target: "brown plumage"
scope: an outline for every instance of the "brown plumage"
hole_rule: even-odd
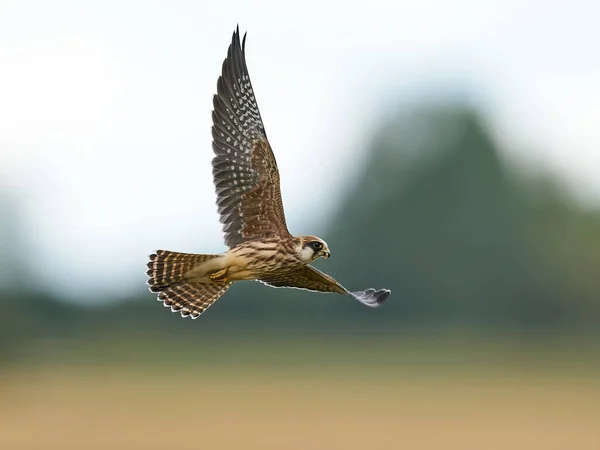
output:
[[[212,130],[214,158],[212,162],[218,209],[228,251],[217,255],[202,255],[172,252],[161,250],[151,255],[147,273],[150,290],[158,294],[158,300],[185,316],[197,318],[227,290],[233,282],[241,280],[257,280],[273,287],[287,287],[349,295],[369,306],[378,306],[386,300],[391,291],[385,289],[350,292],[331,277],[308,265],[317,258],[330,256],[329,248],[323,240],[314,236],[294,236],[289,233],[286,223],[281,193],[278,167],[264,128],[245,61],[245,39],[240,43],[239,29],[236,29],[217,83],[217,93],[213,98]]]
[[[217,93],[213,100],[212,129],[214,157],[212,162],[218,209],[225,234],[225,242],[230,248],[246,240],[270,236],[292,237],[287,229],[280,189],[279,173],[275,157],[267,138],[246,66],[244,50],[246,41],[240,48],[239,30],[235,31],[229,49],[227,59],[223,62],[222,74],[217,83]]]

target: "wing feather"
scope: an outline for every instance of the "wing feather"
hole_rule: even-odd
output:
[[[223,227],[225,243],[231,248],[242,242],[262,237],[289,237],[280,190],[279,173],[274,155],[269,144],[252,87],[245,60],[245,36],[241,45],[239,29],[236,29],[217,83],[217,94],[213,98],[212,130],[214,158],[212,163],[217,205]]]
[[[287,287],[320,292],[329,292],[350,295],[365,305],[372,307],[376,307],[383,303],[388,297],[391,291],[384,289],[376,290],[371,288],[363,291],[357,291],[353,292],[349,291],[332,277],[311,266],[307,265],[295,270],[278,273],[265,277],[261,278],[260,281],[272,287]]]

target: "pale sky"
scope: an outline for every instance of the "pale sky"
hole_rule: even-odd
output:
[[[515,159],[548,168],[564,178],[584,202],[600,204],[600,26],[600,3],[596,2],[441,0],[409,1],[307,1],[299,3],[272,1],[203,2],[199,1],[52,1],[0,0],[0,173],[2,182],[21,196],[25,231],[31,234],[34,269],[41,279],[59,279],[52,286],[75,298],[91,286],[100,293],[125,295],[143,285],[146,256],[157,248],[194,252],[215,252],[224,250],[214,199],[211,169],[211,109],[217,80],[235,25],[247,32],[247,62],[262,116],[280,167],[283,196],[292,233],[316,233],[349,177],[363,160],[365,147],[374,126],[399,102],[429,92],[431,97],[460,85],[488,115],[497,137]]]

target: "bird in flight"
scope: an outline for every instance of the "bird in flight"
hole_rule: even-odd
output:
[[[264,129],[245,61],[245,36],[240,44],[239,26],[234,33],[217,84],[217,94],[213,97],[212,130],[214,156],[212,163],[218,210],[223,227],[225,243],[230,249],[222,254],[193,254],[159,250],[152,254],[147,265],[148,284],[151,292],[158,294],[158,300],[184,317],[197,318],[228,290],[232,283],[242,280],[255,280],[276,288],[286,287],[347,295],[370,307],[377,307],[385,301],[391,292],[386,289],[373,289],[351,292],[330,276],[309,265],[319,257],[326,259],[331,255],[327,242],[315,236],[294,236],[288,232],[280,190],[280,178],[276,161]]]

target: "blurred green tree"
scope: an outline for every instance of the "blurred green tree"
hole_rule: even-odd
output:
[[[316,232],[327,240],[334,253],[332,259],[315,263],[350,288],[389,287],[394,293],[381,309],[374,311],[340,296],[268,288],[256,283],[239,283],[202,318],[200,328],[162,309],[149,292],[135,298],[93,309],[64,303],[46,294],[28,278],[26,264],[19,263],[21,239],[7,238],[7,233],[0,234],[3,256],[2,313],[0,317],[0,352],[5,352],[33,339],[81,337],[92,332],[96,339],[122,333],[136,334],[145,333],[198,338],[204,334],[215,339],[236,334],[269,335],[272,331],[283,332],[354,334],[424,332],[449,329],[525,336],[531,332],[600,331],[600,278],[596,275],[600,264],[600,214],[571,201],[549,178],[520,177],[508,170],[478,112],[455,106],[430,106],[394,116],[376,132],[364,170],[351,186],[328,228]],[[5,230],[18,230],[18,217],[6,208],[1,223]]]

